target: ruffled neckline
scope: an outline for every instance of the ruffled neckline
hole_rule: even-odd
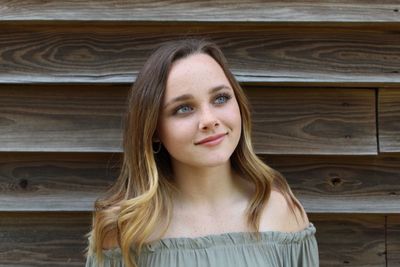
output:
[[[190,249],[202,249],[214,247],[237,245],[239,244],[243,245],[256,244],[260,244],[258,241],[252,238],[251,232],[227,232],[229,233],[213,234],[196,237],[175,237],[165,238],[147,243],[143,245],[142,250],[143,253],[152,253],[158,251],[179,249],[177,250]],[[265,231],[260,232],[260,241],[262,244],[275,243],[281,244],[298,243],[315,234],[316,230],[315,226],[311,222],[305,229],[295,232]],[[112,256],[121,255],[120,247],[118,247],[102,251],[105,255]]]

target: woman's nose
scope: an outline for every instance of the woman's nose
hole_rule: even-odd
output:
[[[202,109],[201,112],[199,124],[199,128],[202,130],[207,130],[212,129],[218,126],[219,124],[218,118],[217,117],[215,113],[211,109],[207,107]]]

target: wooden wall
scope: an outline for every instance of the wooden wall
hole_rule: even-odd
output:
[[[121,160],[121,117],[125,107],[128,89],[151,50],[163,41],[188,36],[205,36],[219,44],[228,58],[231,68],[250,98],[253,110],[255,149],[265,162],[283,173],[309,214],[317,229],[321,266],[400,266],[400,1],[341,0],[337,1],[193,1],[105,1],[95,0],[41,1],[37,0],[15,1],[0,1],[0,266],[84,266],[85,235],[90,226],[93,202],[115,180]]]

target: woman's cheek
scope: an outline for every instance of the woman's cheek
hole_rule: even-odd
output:
[[[230,112],[232,115],[234,121],[236,122],[241,121],[241,116],[239,107],[237,103],[233,103],[235,104],[231,106],[231,112]]]
[[[187,119],[179,119],[181,120],[177,120],[171,121],[171,122],[168,126],[168,132],[169,137],[175,141],[192,140],[195,134],[193,131],[194,127],[193,123],[191,120]]]

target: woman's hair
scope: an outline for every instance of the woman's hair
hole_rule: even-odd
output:
[[[96,201],[93,217],[93,226],[90,236],[89,254],[94,254],[100,263],[103,259],[102,254],[103,245],[106,236],[115,233],[126,267],[137,267],[133,253],[139,255],[142,247],[148,239],[162,223],[162,218],[167,219],[167,225],[162,230],[158,238],[162,237],[170,223],[172,207],[171,195],[177,190],[173,183],[172,171],[168,152],[163,146],[159,153],[154,154],[153,139],[156,135],[157,126],[168,76],[174,62],[194,54],[201,53],[211,56],[222,68],[232,87],[241,112],[242,130],[239,142],[230,159],[231,165],[240,176],[254,184],[255,192],[246,211],[248,225],[258,238],[261,213],[270,196],[272,188],[282,193],[289,205],[290,209],[294,213],[296,207],[301,210],[301,206],[291,191],[285,179],[281,174],[264,163],[258,157],[253,150],[251,138],[251,128],[250,107],[244,91],[228,68],[227,62],[223,54],[216,44],[203,39],[186,39],[170,41],[163,44],[150,56],[139,73],[130,91],[127,111],[124,118],[123,145],[123,160],[119,176],[115,183],[110,189],[105,197]]]

